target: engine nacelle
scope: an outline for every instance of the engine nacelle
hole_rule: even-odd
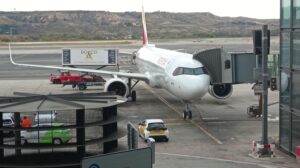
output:
[[[217,84],[213,85],[210,85],[208,91],[210,95],[218,99],[225,99],[229,98],[232,94],[233,90],[232,84]]]
[[[113,78],[109,80],[105,83],[104,87],[104,91],[109,91],[116,92],[117,95],[125,97],[129,94],[129,90],[128,86],[125,81],[119,78]]]

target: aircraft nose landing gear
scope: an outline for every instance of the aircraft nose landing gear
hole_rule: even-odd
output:
[[[183,119],[192,119],[192,111],[191,111],[188,103],[186,103],[186,108],[183,113]]]

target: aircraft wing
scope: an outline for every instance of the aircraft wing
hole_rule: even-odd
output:
[[[13,61],[11,49],[10,45],[9,43],[9,48],[10,60],[12,64],[20,66],[32,67],[41,68],[53,69],[62,70],[76,71],[83,72],[97,73],[99,74],[110,75],[114,77],[122,77],[136,79],[148,82],[148,77],[146,74],[138,73],[133,73],[119,72],[100,70],[89,69],[81,68],[61,67],[57,66],[39,65],[31,64],[27,64],[17,63]]]

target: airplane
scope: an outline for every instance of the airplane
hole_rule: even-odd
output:
[[[142,8],[142,23],[143,45],[137,52],[136,55],[135,62],[140,73],[113,72],[113,71],[98,70],[78,68],[52,66],[28,64],[17,63],[13,61],[10,44],[9,45],[10,60],[14,65],[31,67],[44,68],[63,70],[75,71],[110,75],[113,77],[106,82],[104,86],[104,91],[115,91],[117,95],[131,97],[132,101],[136,101],[136,91],[131,89],[140,81],[143,81],[153,88],[163,88],[176,97],[183,101],[185,105],[185,109],[183,112],[183,119],[192,119],[192,112],[190,106],[192,100],[201,98],[209,91],[210,94],[217,98],[223,99],[228,97],[229,93],[222,95],[224,89],[222,85],[218,86],[210,86],[210,77],[208,72],[202,63],[194,58],[194,55],[177,51],[154,47],[156,46],[148,43],[148,39],[145,15],[144,8]],[[132,85],[131,79],[137,80],[135,84]],[[127,77],[128,83],[123,79]],[[221,96],[217,94],[221,92]]]

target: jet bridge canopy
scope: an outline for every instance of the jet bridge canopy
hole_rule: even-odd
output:
[[[233,53],[227,52],[222,48],[216,48],[202,51],[194,54],[194,59],[199,61],[205,65],[211,77],[211,84],[219,84],[230,83],[234,84],[241,83],[255,83],[254,75],[254,71],[257,66],[257,59],[255,53],[239,52],[235,52]]]

